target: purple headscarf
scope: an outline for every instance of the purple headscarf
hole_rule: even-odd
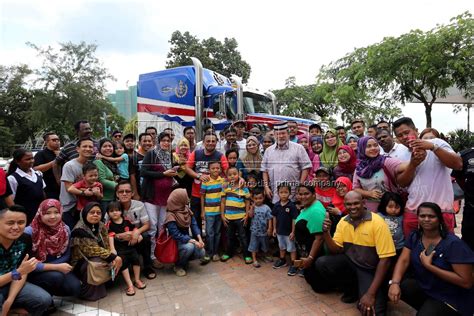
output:
[[[356,168],[356,174],[361,178],[369,179],[384,166],[385,156],[379,154],[377,157],[371,158],[367,157],[365,153],[368,141],[372,139],[376,141],[375,137],[367,136],[359,139],[358,142],[357,155],[359,160],[358,164]]]

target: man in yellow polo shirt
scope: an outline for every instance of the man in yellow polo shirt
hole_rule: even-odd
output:
[[[336,232],[332,238],[329,233],[331,223],[328,217],[323,223],[323,239],[329,250],[333,255],[329,255],[318,258],[315,263],[317,282],[320,286],[314,289],[319,292],[323,292],[338,288],[343,290],[344,294],[341,299],[344,303],[353,303],[359,299],[358,307],[363,315],[385,315],[387,298],[385,287],[386,276],[390,266],[392,257],[396,254],[393,240],[387,224],[380,216],[367,210],[364,205],[362,196],[354,190],[346,194],[344,201],[348,215],[341,219],[336,228]]]

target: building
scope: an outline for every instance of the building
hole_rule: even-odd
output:
[[[108,99],[117,110],[120,115],[121,115],[128,121],[137,114],[137,86],[129,86],[127,90],[118,90],[114,93],[109,93],[107,96]]]

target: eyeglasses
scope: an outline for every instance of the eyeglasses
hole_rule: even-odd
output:
[[[131,190],[118,190],[117,193],[120,194],[128,194],[132,192]]]

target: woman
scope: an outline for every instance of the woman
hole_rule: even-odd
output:
[[[308,176],[308,181],[312,181],[314,179],[316,170],[321,166],[320,159],[320,155],[323,149],[323,140],[321,136],[312,136],[311,139],[311,148],[314,155],[312,160],[312,168]]]
[[[303,134],[299,135],[298,134],[298,139],[297,143],[303,146],[305,149],[311,161],[313,160],[315,155],[309,143],[309,138],[307,135]]]
[[[355,153],[349,145],[343,145],[337,149],[338,164],[333,171],[333,175],[335,179],[342,177],[348,177],[352,182],[354,172],[356,167],[357,158]]]
[[[333,195],[332,202],[327,209],[330,215],[331,223],[331,231],[330,229],[331,236],[333,236],[337,225],[342,216],[347,215],[347,213],[344,202],[344,198],[347,193],[352,190],[352,181],[347,177],[338,177],[335,182],[335,191]]]
[[[27,210],[27,226],[31,223],[37,211],[40,204],[46,197],[43,189],[47,186],[43,180],[41,172],[32,169],[34,162],[33,153],[22,148],[18,148],[13,153],[13,160],[8,171],[8,179],[12,194],[14,203],[21,205]]]
[[[343,145],[337,134],[334,130],[330,129],[325,133],[324,138],[324,143],[322,152],[319,157],[320,159],[321,165],[327,168],[333,168],[337,165],[338,161],[337,156],[337,148]]]
[[[474,254],[470,248],[456,236],[448,231],[445,225],[440,207],[436,203],[424,202],[418,207],[417,211],[419,230],[412,233],[407,241],[397,262],[394,270],[388,295],[392,301],[397,302],[401,299],[410,305],[418,311],[417,315],[467,315],[472,316],[474,312],[474,292],[472,275],[474,260]],[[415,278],[402,279],[410,264]]]
[[[248,136],[246,144],[246,148],[247,154],[243,157],[242,161],[244,168],[240,169],[240,170],[244,179],[251,170],[260,174],[261,164],[263,158],[260,151],[260,144],[258,140],[255,136]]]
[[[74,273],[78,276],[82,283],[79,296],[81,299],[93,301],[99,300],[107,295],[106,291],[105,284],[99,285],[92,285],[87,283],[87,267],[88,263],[85,258],[91,261],[103,261],[110,264],[117,276],[122,264],[122,259],[111,251],[108,240],[108,232],[105,226],[101,220],[102,216],[102,211],[99,203],[95,202],[89,202],[81,212],[80,220],[76,225],[71,234],[72,254],[71,264],[74,270]]]
[[[81,285],[79,280],[72,272],[72,266],[68,264],[71,255],[70,244],[70,229],[62,220],[62,214],[63,210],[59,201],[54,199],[47,199],[42,202],[30,226],[26,227],[24,232],[32,237],[32,254],[39,262],[34,272],[28,275],[28,281],[42,288],[52,295],[59,296],[79,296]]]
[[[177,276],[185,276],[187,273],[188,264],[190,260],[203,258],[205,254],[204,247],[204,243],[201,237],[199,228],[191,210],[188,205],[189,203],[189,198],[185,189],[176,189],[170,195],[167,202],[167,211],[165,224],[171,236],[178,243],[178,260],[175,266],[174,270]],[[192,236],[190,234],[190,230],[191,228]]]
[[[377,208],[383,193],[387,191],[396,192],[397,188],[395,187],[392,179],[395,179],[401,165],[400,161],[396,159],[384,156],[380,154],[380,148],[375,138],[369,136],[358,139],[358,156],[359,162],[356,168],[353,180],[353,184],[354,190],[358,192],[364,197],[366,208],[373,212],[377,212]]]
[[[439,133],[436,129],[432,128],[426,128],[420,133],[419,138],[424,140],[428,140],[436,138],[441,138]]]
[[[113,142],[109,139],[101,139],[99,143],[99,152],[96,157],[94,163],[97,167],[99,176],[98,181],[102,184],[103,188],[103,197],[100,203],[104,216],[106,211],[108,203],[114,200],[115,194],[116,181],[118,178],[118,171],[117,164],[101,158],[102,156],[107,157],[111,157],[114,155],[115,147]]]
[[[173,154],[173,160],[178,163],[179,167],[176,178],[179,184],[179,188],[185,188],[190,196],[191,194],[192,184],[194,180],[193,178],[186,174],[185,170],[186,168],[186,164],[191,153],[189,141],[185,138],[182,138],[178,143],[175,151]]]
[[[171,154],[171,139],[168,133],[162,132],[157,139],[157,147],[153,150],[149,150],[144,157],[140,174],[143,178],[142,191],[142,199],[145,203],[145,205],[150,221],[150,227],[149,234],[151,238],[151,257],[156,268],[161,268],[161,264],[156,259],[154,254],[156,245],[156,241],[155,237],[162,229],[166,216],[166,207],[168,198],[174,186],[177,182],[174,178],[177,174],[177,170],[179,166],[173,167],[173,157]]]
[[[275,143],[275,139],[271,136],[269,135],[265,135],[263,138],[262,145],[264,153],[266,149],[271,146]]]
[[[358,143],[359,137],[353,134],[349,133],[346,137],[346,144],[353,149],[357,156]]]
[[[304,208],[301,211],[295,222],[295,238],[302,257],[302,267],[304,270],[304,276],[306,280],[312,287],[316,286],[318,280],[316,280],[314,272],[314,263],[316,259],[321,253],[323,241],[322,234],[322,227],[326,214],[324,206],[317,200],[314,186],[303,185],[298,188],[298,194]]]

